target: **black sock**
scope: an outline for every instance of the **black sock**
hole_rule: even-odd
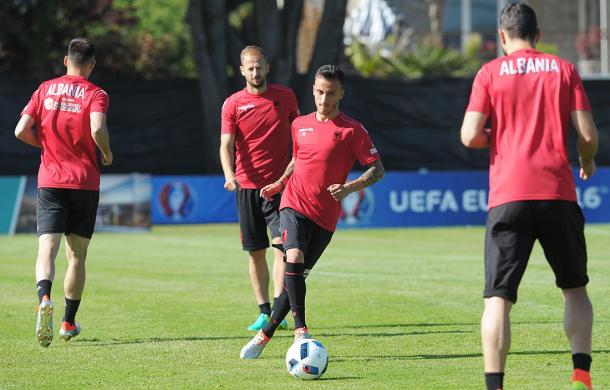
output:
[[[271,307],[269,302],[267,302],[259,305],[260,313],[268,315],[271,315]]]
[[[290,310],[290,305],[288,295],[286,289],[284,285],[284,290],[280,296],[274,299],[274,305],[272,314],[270,319],[262,330],[265,335],[270,338],[273,337],[274,333]]]
[[[503,381],[504,375],[503,371],[498,373],[485,373],[486,384],[487,386],[487,390],[495,390],[502,389],[503,387]]]
[[[75,316],[78,310],[81,300],[73,300],[66,298],[65,299],[65,314],[63,320],[65,322],[67,322],[74,326],[75,320]]]
[[[286,272],[285,283],[289,298],[290,306],[295,322],[295,329],[303,327],[306,327],[305,318],[305,304],[306,288],[304,276],[305,266],[303,263],[286,263]]]
[[[574,365],[574,369],[580,369],[586,371],[590,371],[590,368],[592,359],[590,355],[583,353],[577,353],[572,355],[573,365]]]
[[[44,295],[47,295],[50,300],[51,294],[52,282],[49,280],[41,280],[37,282],[37,292],[38,296],[39,304],[41,303]]]
[[[273,305],[271,309],[271,313],[270,316],[274,315],[273,314],[277,309],[280,299],[281,295],[277,297],[274,297],[273,301]]]

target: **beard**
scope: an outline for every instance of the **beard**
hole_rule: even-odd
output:
[[[331,106],[317,106],[317,112],[323,115],[328,115],[338,110],[339,101],[337,101],[337,103]]]
[[[261,88],[265,86],[266,84],[266,78],[263,78],[256,82],[253,80],[252,81],[248,80],[247,81],[249,85],[255,88]]]

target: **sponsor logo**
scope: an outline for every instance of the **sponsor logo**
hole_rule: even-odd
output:
[[[77,103],[60,101],[56,101],[52,98],[46,98],[43,103],[46,110],[52,110],[56,111],[58,110],[67,112],[80,113],[81,111],[81,106]]]
[[[44,108],[47,110],[52,110],[54,106],[55,100],[52,98],[46,98],[44,101]]]
[[[193,212],[196,194],[192,188],[188,184],[181,182],[172,182],[164,185],[159,194],[159,201],[163,214],[167,217],[175,221],[179,221],[189,216]]]
[[[341,201],[341,208],[340,221],[341,221],[348,225],[355,225],[369,221],[374,212],[375,200],[373,192],[368,187],[363,190],[359,191],[350,194]]]
[[[341,140],[341,135],[342,135],[341,131],[335,131],[334,134],[334,142],[340,142]]]
[[[373,146],[370,150],[370,154],[373,155],[377,154],[378,153],[378,149],[377,151],[376,147]]]
[[[238,106],[237,108],[238,112],[245,112],[253,108],[255,108],[255,105],[251,103],[242,106]]]
[[[298,131],[299,137],[303,137],[307,136],[307,134],[315,131],[315,129],[313,128],[300,128],[296,131]]]

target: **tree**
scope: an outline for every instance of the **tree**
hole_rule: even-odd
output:
[[[232,92],[243,87],[243,78],[238,74],[239,64],[239,53],[244,46],[254,43],[264,48],[271,68],[270,81],[292,87],[298,98],[302,111],[307,111],[313,108],[310,86],[315,72],[319,66],[329,63],[336,63],[342,49],[343,22],[345,18],[346,0],[325,0],[323,14],[309,70],[305,76],[298,76],[295,71],[295,50],[299,25],[305,0],[287,0],[282,10],[278,6],[276,0],[231,1],[215,0],[190,0],[187,15],[187,20],[191,27],[192,40],[199,77],[199,84],[203,107],[203,130],[208,143],[205,147],[205,153],[210,157],[204,171],[210,173],[219,171],[218,151],[219,145],[220,114],[223,101]]]
[[[79,36],[90,38],[96,46],[98,57],[95,77],[117,76],[143,78],[195,78],[197,75],[192,55],[189,33],[183,19],[187,0],[167,0],[161,3],[155,0],[83,0],[61,1],[37,0],[15,0],[0,2],[0,23],[3,27],[0,31],[0,71],[42,79],[64,73],[63,58],[70,39]]]

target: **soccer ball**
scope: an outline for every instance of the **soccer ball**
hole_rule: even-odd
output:
[[[324,346],[318,341],[311,339],[303,339],[295,342],[288,350],[286,356],[286,364],[288,372],[293,376],[299,379],[310,380],[319,378],[326,370],[328,363],[328,354]]]

